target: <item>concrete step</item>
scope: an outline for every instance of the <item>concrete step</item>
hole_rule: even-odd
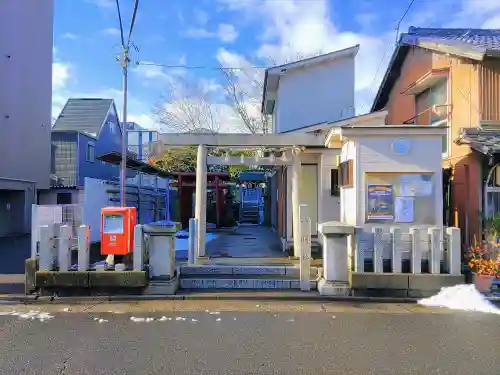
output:
[[[229,290],[236,289],[246,289],[250,290],[261,289],[271,289],[275,290],[292,289],[300,289],[300,281],[298,278],[284,275],[275,275],[271,277],[270,275],[257,275],[253,277],[232,275],[233,276],[226,276],[217,275],[210,277],[187,276],[180,279],[180,289],[186,289],[190,290],[199,289]],[[317,280],[311,280],[311,290],[317,290]]]
[[[206,275],[210,276],[213,275],[244,275],[251,277],[254,275],[283,275],[295,277],[300,277],[300,269],[298,265],[233,265],[184,265],[180,267],[180,274],[181,278],[188,276],[197,276],[202,277]],[[318,267],[311,267],[311,278],[315,279],[318,273]]]

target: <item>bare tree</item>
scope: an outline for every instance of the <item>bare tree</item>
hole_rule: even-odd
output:
[[[261,69],[254,67],[237,67],[237,69],[230,69],[221,66],[220,70],[224,79],[223,88],[228,103],[238,115],[242,121],[246,129],[252,134],[267,133],[271,130],[272,124],[271,116],[261,113],[262,99],[262,95],[264,88],[264,83],[265,69]],[[289,63],[320,55],[322,52],[317,52],[308,56],[297,54],[294,59],[287,61],[282,64],[279,64],[274,60],[268,57],[266,66],[273,67]]]
[[[220,126],[218,108],[210,96],[210,93],[198,82],[194,82],[184,78],[177,77],[166,82],[167,86],[166,92],[157,104],[153,107],[153,118],[170,132],[191,133],[218,133]]]
[[[246,128],[251,134],[268,133],[271,127],[271,118],[261,112],[261,98],[264,85],[264,73],[261,71],[248,69],[236,70],[224,69],[220,68],[224,79],[223,89],[228,103],[238,115]]]

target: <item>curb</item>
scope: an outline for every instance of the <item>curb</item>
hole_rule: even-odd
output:
[[[316,294],[306,294],[300,295],[299,293],[291,295],[268,295],[234,294],[232,295],[195,293],[197,294],[157,295],[122,295],[100,296],[61,297],[55,298],[46,296],[26,295],[8,295],[0,296],[0,302],[16,304],[15,303],[35,304],[38,303],[63,304],[75,304],[94,303],[117,302],[164,301],[266,301],[289,302],[348,302],[371,303],[415,303],[419,300],[415,298],[372,297],[364,296],[323,296]]]
[[[47,303],[52,304],[80,304],[97,303],[116,302],[165,301],[263,301],[290,302],[331,302],[362,303],[385,303],[394,304],[398,303],[413,304],[417,303],[419,298],[374,297],[368,296],[322,296],[315,293],[299,293],[294,294],[271,294],[267,295],[249,294],[210,294],[200,293],[168,295],[121,295],[99,296],[80,296],[60,297],[56,298],[47,296],[27,295],[0,295],[0,304],[18,304],[22,303],[27,304]],[[500,303],[500,296],[486,297],[486,300],[495,303]]]

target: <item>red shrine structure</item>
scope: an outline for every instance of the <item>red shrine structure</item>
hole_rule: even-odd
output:
[[[180,222],[182,223],[182,228],[187,228],[189,224],[189,220],[193,215],[193,195],[196,185],[196,172],[177,172],[177,183],[170,183],[170,186],[177,187],[178,193]],[[215,223],[217,227],[221,227],[221,221],[224,208],[224,196],[228,189],[229,173],[225,172],[207,172],[207,189],[213,190],[215,197]]]

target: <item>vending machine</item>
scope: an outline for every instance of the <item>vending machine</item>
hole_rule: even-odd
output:
[[[133,252],[134,240],[134,230],[136,223],[136,207],[106,207],[101,209],[101,255],[126,255]]]

